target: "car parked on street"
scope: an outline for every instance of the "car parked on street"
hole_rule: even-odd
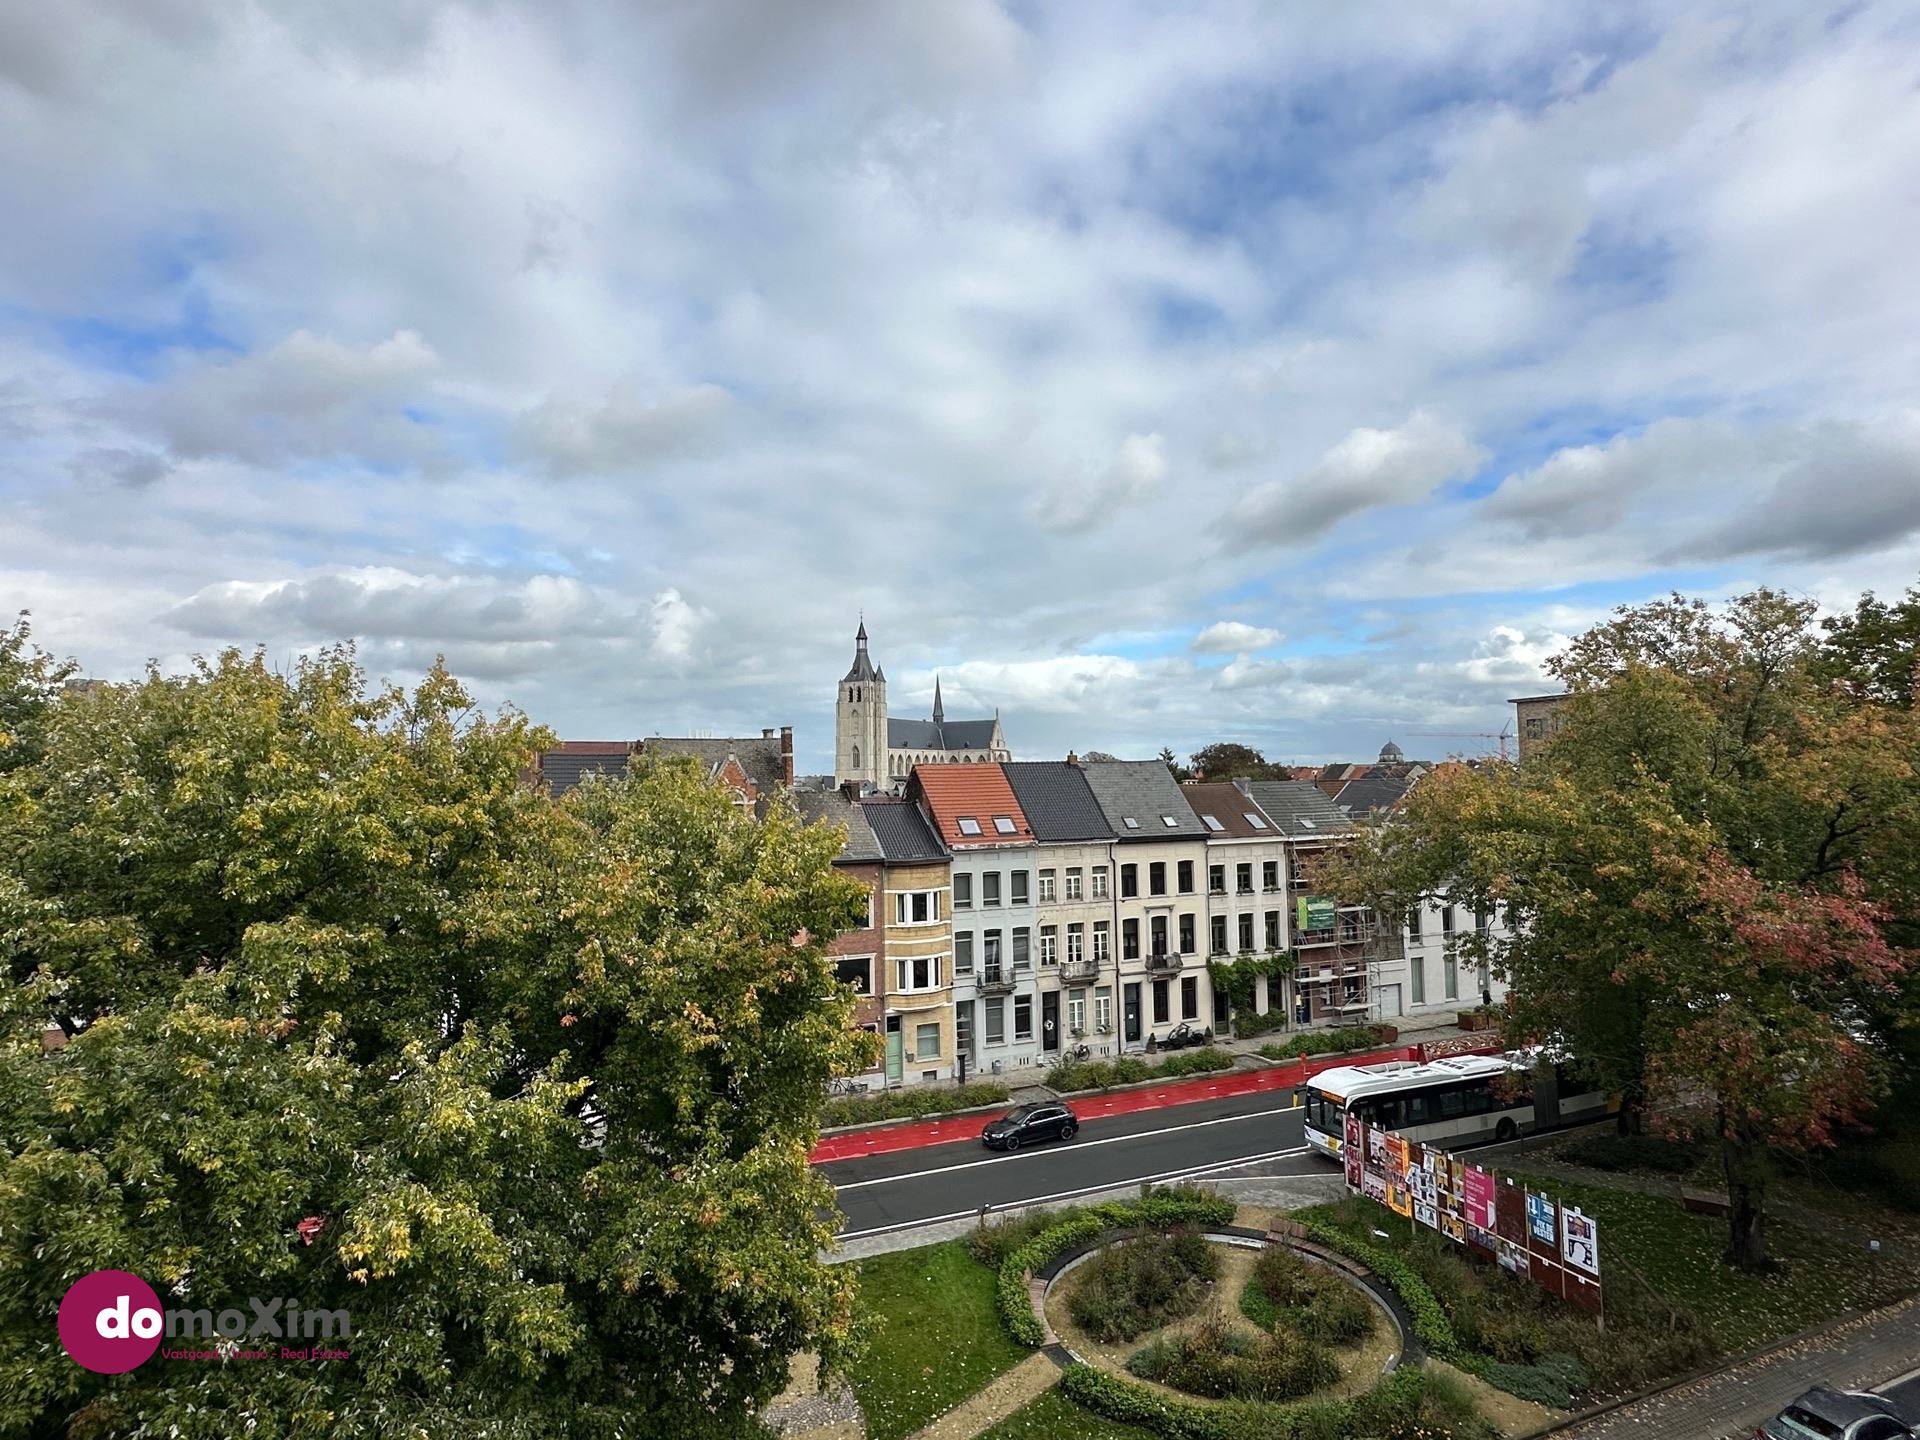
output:
[[[1020,1106],[987,1124],[981,1137],[987,1148],[1017,1151],[1025,1145],[1049,1139],[1069,1140],[1078,1132],[1078,1119],[1071,1107],[1059,1102],[1038,1102]]]
[[[1755,1440],[1913,1440],[1915,1433],[1905,1424],[1893,1402],[1877,1394],[1818,1387],[1805,1393],[1755,1432]]]

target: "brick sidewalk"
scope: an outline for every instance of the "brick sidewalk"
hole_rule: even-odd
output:
[[[1557,1440],[1719,1440],[1752,1435],[1753,1429],[1807,1389],[1822,1384],[1844,1389],[1868,1389],[1920,1367],[1920,1297],[1913,1297],[1704,1378],[1553,1433]]]

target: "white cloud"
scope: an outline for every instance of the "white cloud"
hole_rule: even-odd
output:
[[[1058,484],[1043,496],[1035,511],[1040,522],[1072,529],[1092,528],[1113,520],[1121,509],[1145,503],[1158,493],[1167,469],[1163,437],[1157,433],[1129,434],[1110,461],[1101,469]]]
[[[1281,632],[1275,629],[1254,626],[1241,621],[1218,621],[1202,630],[1191,643],[1190,648],[1201,653],[1240,654],[1270,648],[1280,643],[1283,637]]]
[[[1395,429],[1356,428],[1323,455],[1319,463],[1295,480],[1268,482],[1234,504],[1226,521],[1226,536],[1234,547],[1276,546],[1301,547],[1317,539],[1342,520],[1379,507],[1416,503],[1446,481],[1469,475],[1489,455],[1454,422],[1424,411],[1417,411]]]
[[[669,588],[654,595],[648,615],[652,631],[651,652],[657,659],[682,665],[691,659],[701,630],[710,617],[710,612],[695,606],[684,599],[679,590]]]
[[[648,389],[629,379],[613,385],[603,400],[582,404],[549,399],[521,415],[515,425],[515,443],[524,456],[551,473],[562,476],[621,472],[658,460],[698,440],[719,422],[731,398],[721,386],[702,384],[662,392]]]

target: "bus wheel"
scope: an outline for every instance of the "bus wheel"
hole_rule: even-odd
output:
[[[1517,1136],[1517,1127],[1515,1122],[1511,1117],[1500,1119],[1496,1127],[1495,1137],[1497,1142],[1505,1143],[1514,1140]]]

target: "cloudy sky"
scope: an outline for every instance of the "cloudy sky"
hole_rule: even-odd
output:
[[[938,670],[951,715],[998,707],[1022,756],[1243,739],[1287,759],[1366,758],[1391,734],[1413,754],[1477,749],[1560,642],[1614,605],[1675,588],[1720,595],[1764,580],[1834,603],[1920,577],[1920,13],[1909,3],[1403,5],[855,3],[232,3],[228,0],[0,1],[0,609],[31,608],[41,642],[111,678],[234,644],[285,655],[351,635],[374,673],[410,677],[441,652],[481,692],[580,738],[797,727],[802,769],[830,766],[832,698],[863,609],[897,714],[923,714]]]

